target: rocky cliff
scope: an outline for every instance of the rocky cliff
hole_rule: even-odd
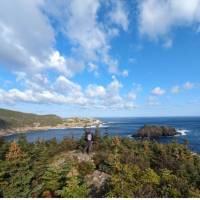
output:
[[[133,137],[146,137],[153,138],[163,136],[173,136],[178,134],[178,133],[175,128],[170,127],[166,126],[147,125],[144,125],[143,127],[138,130],[136,134],[133,135]]]

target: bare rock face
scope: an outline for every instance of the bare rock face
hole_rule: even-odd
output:
[[[96,170],[91,174],[87,175],[85,179],[88,185],[92,185],[96,187],[96,188],[100,188],[104,183],[109,176],[109,175],[103,172]]]
[[[88,174],[85,178],[86,183],[88,186],[92,186],[91,197],[98,197],[98,198],[102,197],[103,194],[105,194],[106,188],[106,182],[110,176],[110,175],[98,170],[95,170],[92,174]]]
[[[65,152],[58,154],[60,155],[55,156],[52,163],[51,164],[52,166],[57,167],[62,167],[66,161],[73,160],[74,160],[79,163],[84,162],[82,161],[89,162],[93,162],[92,158],[94,154],[92,152],[89,156],[88,154],[74,151],[67,151],[69,152]]]
[[[134,137],[143,137],[141,138],[147,137],[152,138],[164,136],[173,136],[178,134],[178,133],[175,128],[170,127],[166,126],[160,126],[150,125],[146,125],[141,128],[140,128],[136,134],[137,135],[131,135]]]

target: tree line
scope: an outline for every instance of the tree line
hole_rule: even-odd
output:
[[[94,141],[92,153],[92,161],[85,161],[79,162],[75,159],[66,159],[61,166],[52,165],[55,157],[67,152],[83,152],[85,144],[84,136],[78,140],[71,138],[64,138],[61,142],[57,142],[55,138],[48,141],[40,140],[33,143],[29,143],[24,136],[15,141],[10,142],[0,139],[0,197],[200,197],[200,158],[198,154],[194,154],[187,148],[187,144],[179,144],[175,142],[167,144],[162,144],[154,141],[144,140],[134,140],[126,138],[103,136],[100,135],[97,129],[94,136]],[[95,169],[108,175],[106,181],[97,189],[92,185],[88,185],[86,179],[87,175],[94,173]]]

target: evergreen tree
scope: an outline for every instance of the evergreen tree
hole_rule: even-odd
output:
[[[6,197],[28,197],[30,196],[31,188],[31,183],[33,176],[33,172],[31,171],[30,164],[30,160],[27,154],[23,152],[17,144],[16,142],[12,142],[9,149],[8,153],[6,155],[6,164],[5,168],[6,178],[6,183],[3,188],[3,196]]]
[[[60,174],[58,169],[57,171],[57,169],[53,167],[49,167],[46,171],[43,176],[44,188],[46,190],[50,191],[53,196],[55,195],[55,191],[59,189],[60,185],[59,179],[60,181]]]
[[[57,191],[57,194],[62,197],[67,198],[83,198],[88,197],[89,193],[89,190],[84,182],[81,181],[79,177],[78,179],[78,173],[76,169],[72,168],[71,172],[68,174],[68,178],[66,182],[66,184],[62,189]]]

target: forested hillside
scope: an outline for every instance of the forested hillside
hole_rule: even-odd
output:
[[[55,115],[39,115],[27,113],[20,112],[3,109],[0,109],[0,129],[16,128],[21,127],[29,127],[48,126],[55,126],[62,123],[63,121],[61,118]]]
[[[195,154],[188,150],[187,143],[182,145],[175,142],[168,144],[160,144],[156,142],[144,140],[133,140],[126,138],[110,137],[108,136],[100,137],[97,130],[94,139],[93,152],[89,155],[82,152],[85,146],[84,136],[81,140],[65,139],[59,143],[54,139],[47,141],[43,141],[39,140],[35,143],[28,143],[25,138],[21,138],[18,142],[0,142],[0,197],[200,197],[200,158],[198,154]]]

